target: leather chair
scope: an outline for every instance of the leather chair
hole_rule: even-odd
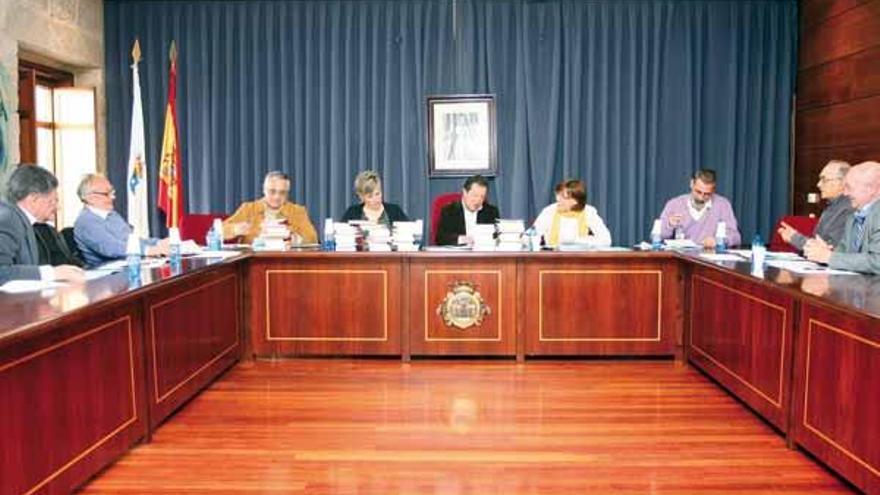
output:
[[[206,235],[208,231],[211,227],[214,219],[217,218],[225,219],[228,215],[224,214],[184,214],[180,219],[179,231],[180,229],[181,240],[192,240],[200,244],[204,244]]]
[[[768,248],[770,251],[781,252],[799,252],[796,248],[784,241],[778,231],[783,221],[802,234],[808,237],[812,236],[818,223],[818,218],[809,216],[799,216],[789,215],[781,218],[772,231],[770,244]]]
[[[446,193],[436,196],[432,202],[431,209],[430,244],[437,245],[437,239],[436,239],[440,214],[443,207],[456,201],[460,201],[461,197],[461,192],[455,192],[453,193]]]

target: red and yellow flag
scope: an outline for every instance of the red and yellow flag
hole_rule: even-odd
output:
[[[180,150],[176,122],[176,95],[177,53],[175,42],[172,41],[169,55],[170,65],[168,92],[159,174],[158,193],[158,207],[166,213],[166,227],[179,227],[179,222],[183,212],[183,201]]]

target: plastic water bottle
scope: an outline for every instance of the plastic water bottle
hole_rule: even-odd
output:
[[[719,221],[716,228],[715,239],[715,251],[718,253],[722,253],[727,250],[726,237],[726,223],[722,221]]]
[[[753,239],[751,249],[751,255],[752,263],[753,267],[758,266],[763,267],[766,256],[766,248],[762,241],[761,235],[756,234]]]
[[[335,233],[333,219],[331,218],[326,218],[324,226],[322,250],[325,251],[335,251]]]
[[[141,264],[142,256],[141,251],[140,238],[133,233],[128,236],[126,251],[126,268],[128,279],[128,284],[130,288],[138,288],[141,284]]]
[[[653,224],[650,236],[651,240],[651,250],[656,251],[662,250],[663,243],[662,234],[661,228],[662,224],[660,219],[656,219]]]
[[[525,246],[528,251],[536,251],[540,249],[539,244],[536,249],[536,237],[537,233],[535,228],[533,226],[524,231],[525,241]]]
[[[169,229],[169,261],[173,271],[177,266],[179,269],[181,262],[181,242],[179,228],[173,227]]]
[[[222,251],[222,219],[214,219],[212,228],[208,232],[206,238],[206,245],[209,251]]]

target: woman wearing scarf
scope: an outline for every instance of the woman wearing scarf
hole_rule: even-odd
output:
[[[586,190],[583,182],[579,180],[566,180],[556,185],[555,189],[556,203],[549,205],[543,209],[535,221],[534,226],[539,235],[543,235],[546,245],[556,248],[560,244],[586,244],[596,247],[606,247],[611,245],[611,235],[603,220],[594,207],[586,204]]]

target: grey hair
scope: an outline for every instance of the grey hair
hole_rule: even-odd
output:
[[[825,165],[834,165],[834,168],[839,178],[841,179],[845,178],[851,167],[851,166],[848,162],[840,160],[832,159]]]
[[[270,179],[281,179],[290,182],[290,178],[285,172],[277,171],[271,171],[267,173],[264,179],[264,188]]]
[[[84,175],[79,184],[77,188],[76,192],[81,201],[86,202],[86,196],[92,192],[92,183],[97,177],[103,177],[99,174],[89,173]]]
[[[381,189],[381,180],[377,172],[370,170],[365,170],[358,174],[354,182],[354,187],[356,195],[360,196],[364,196],[372,194],[376,191]]]
[[[47,194],[58,188],[58,180],[51,172],[39,166],[30,164],[20,164],[9,178],[7,185],[7,197],[10,202],[17,203],[34,193],[39,194]]]

